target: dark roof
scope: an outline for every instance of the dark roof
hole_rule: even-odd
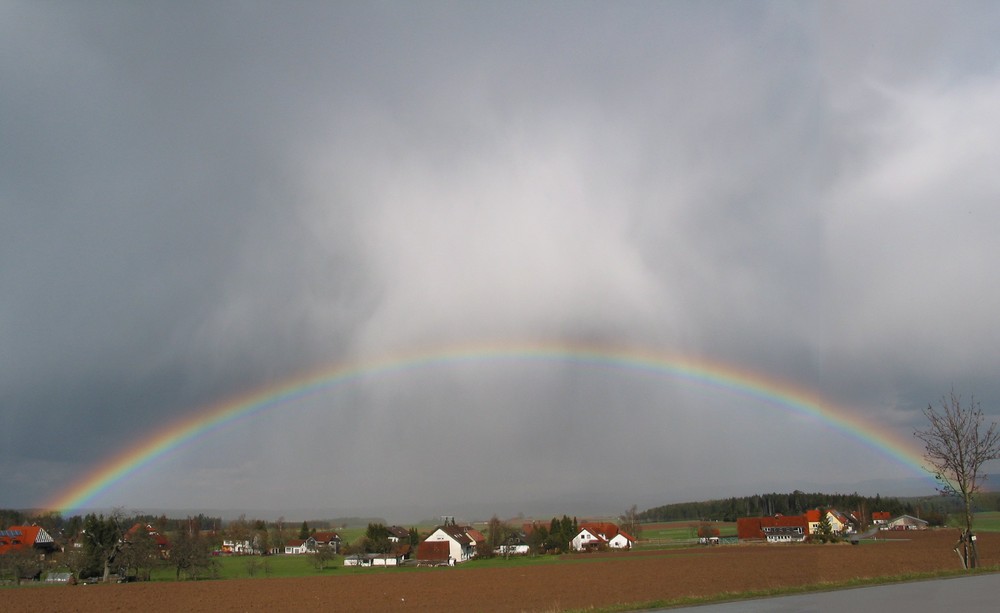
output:
[[[472,545],[473,541],[466,532],[466,528],[454,525],[449,525],[437,528],[462,545]]]

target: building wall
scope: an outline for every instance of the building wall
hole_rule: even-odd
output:
[[[465,553],[461,544],[455,540],[449,535],[444,532],[439,528],[433,533],[425,539],[426,541],[437,542],[448,542],[450,554],[453,560],[457,562],[465,561],[468,557]]]
[[[584,529],[572,539],[570,545],[573,550],[577,551],[581,551],[584,547],[602,541],[597,536]]]

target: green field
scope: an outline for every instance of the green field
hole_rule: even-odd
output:
[[[974,531],[989,532],[1000,532],[1000,512],[995,511],[976,513],[974,516],[974,521],[973,525]],[[961,527],[963,520],[961,514],[954,514],[950,516],[949,525],[957,527]]]
[[[698,543],[698,529],[702,522],[694,521],[677,521],[675,522],[663,522],[646,524],[642,525],[641,540],[638,547],[643,549],[686,546]],[[720,537],[736,536],[736,524],[732,522],[706,522],[712,527],[718,529]]]
[[[317,571],[312,564],[310,556],[290,555],[277,555],[275,556],[222,556],[214,557],[215,571],[207,575],[212,578],[229,579],[259,577],[298,577],[318,574],[322,572],[329,572],[334,564],[342,565],[342,558],[330,562],[327,571]],[[158,568],[153,571],[150,578],[154,581],[173,581],[176,577],[176,572],[174,568],[168,566]]]

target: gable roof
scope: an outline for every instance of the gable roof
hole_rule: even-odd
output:
[[[586,526],[581,526],[574,539],[584,533],[586,533],[592,536],[596,539],[601,542],[607,542],[607,539],[603,536],[596,530]]]
[[[839,522],[846,525],[849,521],[849,518],[843,513],[835,509],[828,510],[828,514],[833,516]]]
[[[618,526],[609,522],[584,522],[578,526],[582,529],[586,528],[590,533],[601,537],[606,540],[609,540],[615,537],[619,532]]]
[[[466,534],[470,539],[476,543],[484,543],[486,540],[486,538],[480,531],[470,528],[466,532]]]
[[[389,533],[401,540],[409,540],[409,530],[405,528],[395,525],[388,527]]]
[[[738,538],[743,540],[750,539],[761,539],[765,538],[765,532],[770,531],[775,528],[792,528],[797,527],[802,528],[804,532],[808,530],[808,521],[806,515],[792,516],[787,516],[779,515],[772,517],[746,517],[737,519],[737,530]]]
[[[317,532],[311,535],[315,540],[317,542],[327,543],[333,541],[337,541],[341,540],[339,534],[335,532],[331,531],[327,531],[323,532]]]
[[[450,525],[446,526],[440,526],[438,529],[463,546],[473,545],[473,541],[467,533],[466,528],[454,525]]]
[[[622,536],[630,542],[636,542],[637,540],[629,534],[623,531],[619,530],[618,532],[618,536]],[[612,539],[614,538],[613,536]]]
[[[31,547],[35,547],[49,549],[56,549],[55,543],[51,536],[40,526],[21,526],[15,525],[8,528],[0,538],[0,554],[15,550],[25,549]]]
[[[915,524],[926,525],[930,522],[910,515],[905,514],[897,517],[890,521],[891,524]]]

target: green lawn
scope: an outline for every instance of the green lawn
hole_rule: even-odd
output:
[[[325,570],[318,570],[313,566],[311,556],[303,555],[276,555],[274,556],[219,556],[212,559],[216,564],[216,572],[211,577],[222,579],[229,579],[259,577],[299,577],[332,572],[333,567],[341,567],[343,563],[342,557],[331,560]],[[176,570],[172,567],[166,566],[154,570],[151,575],[152,581],[173,581],[176,577]]]

